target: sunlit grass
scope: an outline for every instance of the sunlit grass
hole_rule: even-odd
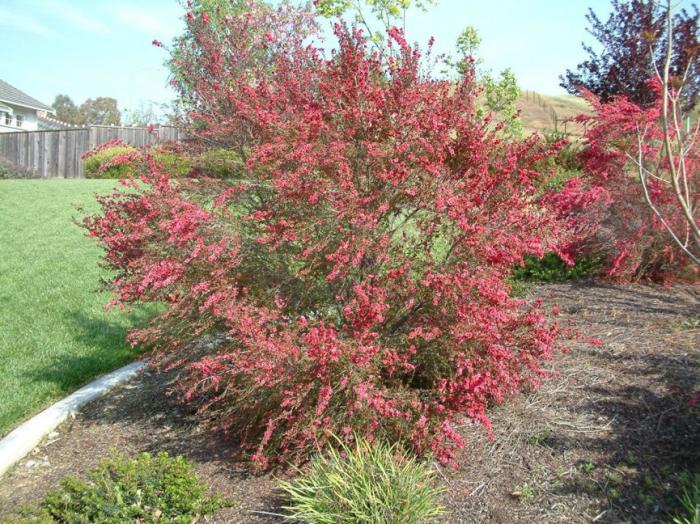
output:
[[[125,331],[144,313],[128,315],[118,310],[105,311],[103,306],[108,300],[108,293],[96,291],[104,271],[98,267],[100,248],[72,221],[80,215],[76,208],[96,209],[94,192],[107,192],[116,184],[112,180],[0,180],[0,399],[0,435],[4,435],[22,420],[94,378],[132,360],[135,354],[124,342]]]

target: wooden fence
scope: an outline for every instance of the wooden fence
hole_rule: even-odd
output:
[[[147,128],[106,126],[88,126],[88,127],[60,130],[0,133],[0,157],[11,165],[23,170],[28,170],[43,178],[85,178],[81,157],[83,153],[95,146],[116,138],[136,147],[171,141],[180,142],[183,136],[179,128],[168,126],[156,126],[151,133]]]

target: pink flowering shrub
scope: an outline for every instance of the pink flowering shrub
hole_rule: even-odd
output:
[[[643,166],[654,174],[649,177],[650,198],[677,232],[687,230],[681,209],[674,197],[662,141],[663,135],[660,122],[661,98],[651,108],[643,109],[623,97],[609,103],[601,103],[592,94],[586,94],[595,114],[580,116],[577,120],[586,123],[585,144],[582,154],[584,176],[569,180],[563,191],[554,197],[557,201],[553,206],[568,220],[572,237],[579,239],[572,250],[602,256],[604,260],[604,276],[618,280],[629,281],[649,280],[667,282],[672,280],[697,278],[698,272],[679,248],[673,242],[665,229],[645,201],[642,185],[639,179],[637,162],[641,157]],[[694,142],[686,161],[691,176],[687,190],[693,195],[696,209],[700,207],[700,193],[697,189],[697,175],[700,164],[700,147]]]
[[[201,414],[241,439],[259,468],[301,459],[328,442],[331,432],[351,440],[353,433],[400,442],[420,454],[433,453],[441,462],[454,464],[456,451],[465,444],[456,428],[468,419],[490,428],[487,408],[533,385],[545,374],[541,366],[557,347],[560,330],[540,304],[511,297],[508,281],[512,267],[526,255],[558,250],[566,234],[542,194],[539,166],[552,151],[535,137],[519,142],[504,139],[476,113],[476,86],[469,77],[456,84],[431,77],[418,50],[409,46],[399,30],[390,31],[390,56],[371,51],[359,34],[337,25],[338,49],[327,59],[315,48],[273,32],[265,40],[284,46],[267,57],[260,77],[241,65],[251,57],[245,45],[229,54],[199,15],[188,19],[200,50],[190,55],[181,49],[182,69],[191,71],[186,90],[196,103],[189,116],[205,139],[227,145],[241,156],[244,168],[229,180],[200,177],[175,180],[154,162],[140,180],[124,181],[128,188],[100,198],[102,213],[85,218],[87,230],[106,248],[105,262],[117,272],[111,282],[115,305],[159,301],[166,309],[145,328],[130,333],[131,343],[152,346],[156,361],[161,357],[180,369],[179,382],[186,400],[198,404]],[[246,27],[267,27],[246,14],[228,17],[226,35],[245,35]],[[192,343],[209,334],[224,334],[212,348]]]

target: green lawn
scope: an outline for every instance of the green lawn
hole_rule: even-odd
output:
[[[100,249],[72,220],[79,216],[76,206],[96,210],[94,192],[108,192],[115,184],[114,180],[0,180],[0,400],[0,436],[4,435],[24,419],[96,377],[133,359],[134,353],[123,343],[127,328],[145,315],[130,315],[118,310],[105,311],[103,306],[108,300],[108,293],[96,292],[103,271],[97,267]]]

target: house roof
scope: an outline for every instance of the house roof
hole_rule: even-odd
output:
[[[0,79],[0,102],[4,102],[39,110],[47,111],[51,113],[55,113],[55,110],[51,107],[39,101]]]

